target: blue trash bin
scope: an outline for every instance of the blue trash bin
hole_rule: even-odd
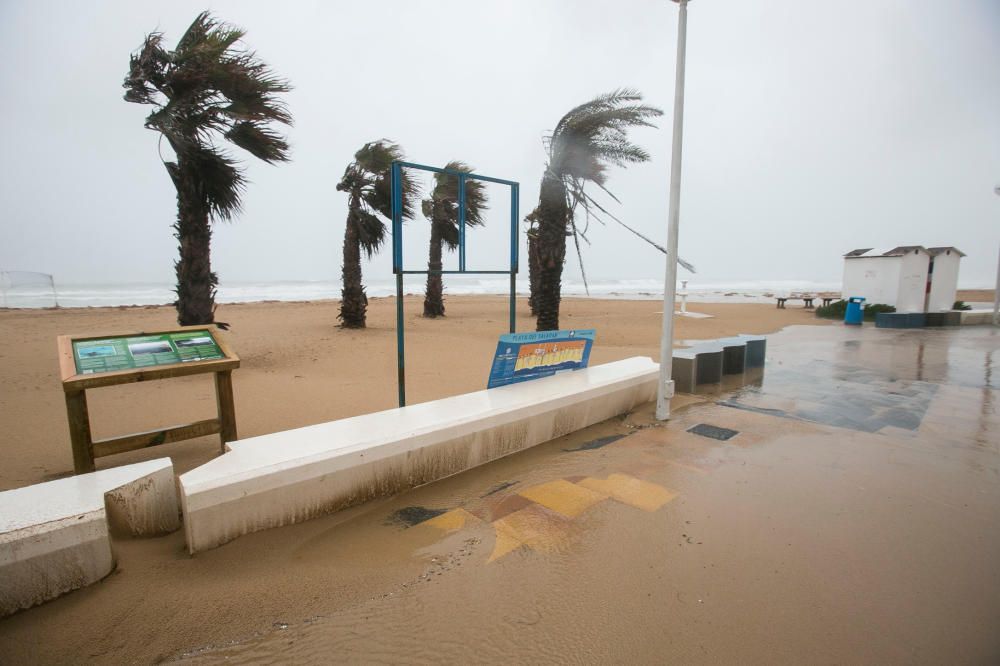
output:
[[[847,325],[862,325],[863,319],[863,305],[865,301],[865,297],[849,297],[844,322]]]

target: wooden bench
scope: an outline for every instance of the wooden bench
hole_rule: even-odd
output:
[[[816,296],[808,295],[791,295],[786,297],[776,297],[777,303],[777,308],[784,309],[786,301],[791,300],[800,300],[804,301],[804,308],[809,309],[814,307],[813,302]],[[825,302],[824,305],[829,304]]]
[[[648,358],[636,357],[531,381],[232,442],[225,454],[179,477],[187,545],[191,554],[213,548],[247,533],[295,523],[425,484],[497,459],[619,415],[656,398],[659,365]]]
[[[168,457],[38,484],[0,493],[0,617],[25,609],[102,579],[114,570],[115,564],[109,533],[109,524],[117,531],[139,536],[173,532],[179,527],[178,507],[173,468]]]

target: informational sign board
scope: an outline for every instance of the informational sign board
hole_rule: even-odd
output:
[[[104,335],[59,335],[57,341],[61,382],[65,397],[75,473],[80,474],[94,471],[96,458],[219,433],[222,446],[238,439],[231,372],[240,366],[240,359],[231,349],[224,335],[197,326],[166,330],[109,333]],[[94,441],[85,392],[103,387],[211,373],[215,376],[217,417],[174,426]]]
[[[559,372],[575,370],[587,367],[592,346],[596,333],[594,329],[505,334],[500,337],[491,370],[487,389],[553,375]]]
[[[126,336],[72,341],[73,357],[77,373],[81,375],[162,366],[188,362],[223,359],[225,355],[208,329],[164,333],[130,337]]]

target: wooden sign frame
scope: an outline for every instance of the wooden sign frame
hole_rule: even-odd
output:
[[[60,335],[57,340],[61,379],[65,396],[74,464],[75,474],[95,471],[94,458],[219,433],[223,450],[226,443],[237,439],[237,433],[231,372],[240,366],[240,360],[218,331],[209,331],[224,358],[184,362],[87,374],[78,373],[73,351],[74,343],[91,340],[153,336],[206,330],[210,327],[202,325],[144,332],[131,332],[102,335]],[[86,398],[86,389],[214,372],[218,414],[217,418],[95,441],[92,437]]]

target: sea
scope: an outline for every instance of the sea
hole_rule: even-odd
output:
[[[173,285],[156,283],[110,284],[79,284],[40,280],[34,281],[8,280],[0,285],[0,308],[113,307],[171,304],[175,299]],[[797,280],[762,281],[689,281],[677,284],[678,294],[686,294],[687,301],[693,303],[740,303],[773,302],[774,296],[785,296],[798,292],[818,294],[839,291],[840,282],[813,282]],[[220,284],[216,298],[218,303],[239,303],[273,301],[314,301],[340,298],[341,287],[339,281],[311,281],[227,282]],[[585,297],[607,299],[657,300],[663,298],[663,281],[655,279],[597,280],[585,284],[581,281],[563,279],[562,294],[567,297]],[[448,275],[445,280],[445,295],[504,295],[509,293],[509,280],[505,277]],[[365,281],[366,292],[370,298],[393,296],[396,292],[395,280]],[[406,276],[404,291],[407,295],[423,293],[424,281],[421,276]],[[526,278],[517,280],[516,289],[519,296],[526,296],[529,288]]]

